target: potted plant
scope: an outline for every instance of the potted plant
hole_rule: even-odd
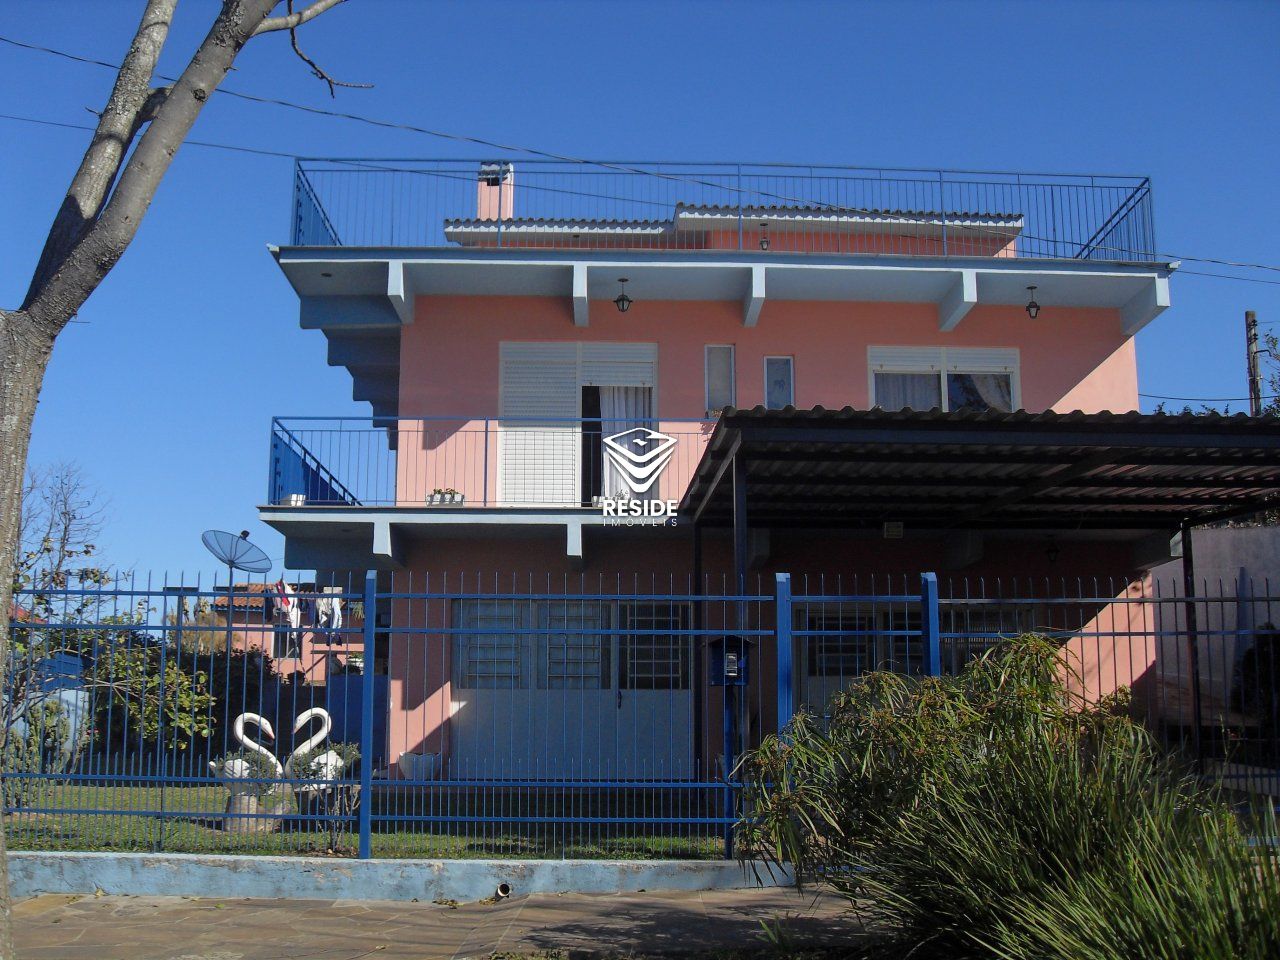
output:
[[[223,829],[228,832],[270,832],[280,829],[279,817],[287,810],[287,801],[281,793],[278,781],[282,774],[278,761],[270,753],[241,749],[229,752],[209,765],[214,776],[223,781],[229,792]]]
[[[463,503],[465,498],[460,492],[453,488],[435,488],[430,495],[428,502],[434,505],[459,505]]]

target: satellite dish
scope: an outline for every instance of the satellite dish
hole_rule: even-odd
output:
[[[202,535],[202,540],[206,548],[220,561],[232,569],[237,569],[248,573],[263,574],[271,569],[272,563],[267,554],[248,540],[248,530],[238,535],[218,530],[207,530]]]
[[[271,560],[263,551],[248,540],[248,531],[243,531],[238,535],[218,530],[207,530],[202,535],[202,541],[207,549],[220,561],[226,565],[228,577],[227,588],[226,647],[228,654],[233,648],[233,624],[235,608],[235,591],[233,571],[237,569],[249,573],[264,574],[272,568]]]

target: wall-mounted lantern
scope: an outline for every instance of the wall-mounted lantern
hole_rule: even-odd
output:
[[[1025,308],[1030,319],[1036,319],[1040,311],[1040,305],[1035,298],[1036,285],[1029,285],[1027,289],[1030,295],[1030,299]]]
[[[633,301],[625,292],[625,285],[628,281],[628,278],[619,278],[620,288],[620,293],[613,301],[619,312],[626,313],[629,309]]]

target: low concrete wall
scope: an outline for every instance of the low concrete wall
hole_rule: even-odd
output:
[[[146,896],[193,896],[205,898],[257,898],[388,900],[477,900],[492,896],[501,882],[511,885],[513,895],[541,892],[611,893],[644,890],[698,890],[752,887],[758,883],[751,869],[730,861],[414,860],[366,860],[182,854],[19,852],[9,854],[10,888],[13,896],[29,896],[41,893],[104,893]],[[789,876],[770,879],[762,867],[765,886],[791,882]]]

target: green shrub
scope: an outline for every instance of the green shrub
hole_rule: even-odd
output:
[[[1122,957],[1258,957],[1280,955],[1280,875],[1273,855],[1250,850],[1232,812],[1164,755],[1143,728],[1128,719],[1122,700],[1086,711],[1069,702],[1056,649],[1040,639],[1025,638],[972,664],[959,677],[916,680],[894,675],[872,674],[836,698],[828,730],[800,716],[784,738],[772,738],[746,760],[752,818],[742,825],[748,848],[775,862],[793,862],[803,874],[821,876],[850,897],[868,896],[904,940],[946,956],[1065,958]]]

